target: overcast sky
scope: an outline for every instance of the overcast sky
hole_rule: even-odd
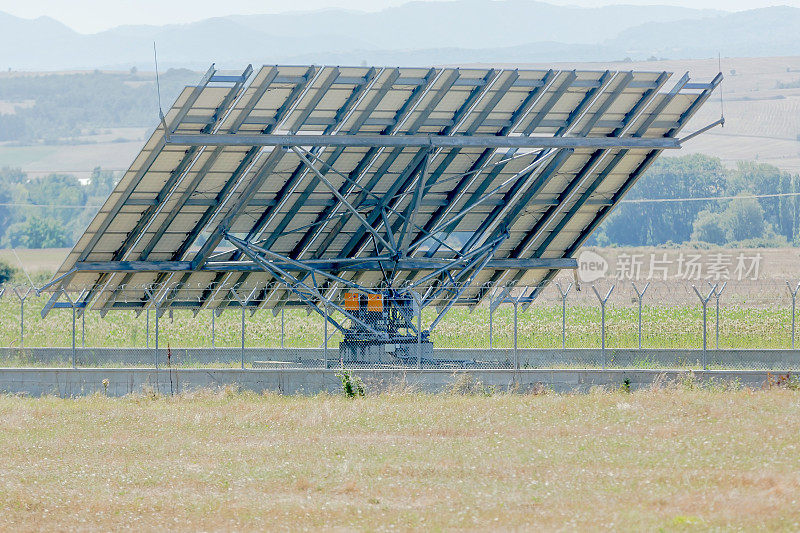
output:
[[[0,0],[0,10],[20,17],[31,18],[47,15],[82,33],[90,33],[125,24],[146,24],[157,25],[190,22],[207,18],[235,14],[277,13],[287,11],[287,2],[283,0],[175,0]],[[800,0],[594,0],[546,0],[550,3],[563,5],[596,6],[614,4],[644,5],[663,4],[699,8],[709,8],[732,11],[779,5],[791,5],[800,8]],[[314,10],[333,7],[366,11],[375,11],[391,6],[407,3],[408,0],[303,0],[290,5],[296,10]]]

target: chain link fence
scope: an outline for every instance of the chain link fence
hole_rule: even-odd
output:
[[[321,368],[325,367],[476,368],[624,367],[645,368],[742,368],[800,370],[800,351],[795,352],[796,306],[800,284],[789,280],[709,282],[655,281],[640,283],[604,281],[581,285],[564,276],[538,287],[464,288],[457,304],[447,309],[447,299],[425,301],[424,295],[375,289],[358,293],[341,291],[329,294],[329,303],[312,308],[292,293],[273,287],[232,287],[218,297],[215,309],[154,306],[147,308],[123,305],[107,310],[83,309],[81,301],[91,288],[76,294],[62,294],[58,305],[43,319],[40,314],[52,295],[38,295],[30,285],[0,286],[0,366],[95,367],[132,367]],[[116,302],[136,302],[143,294],[159,292],[152,287],[129,287],[128,294],[116,295]],[[201,288],[180,287],[182,302],[200,300]],[[376,343],[376,332],[389,336]],[[537,290],[533,302],[524,297]]]

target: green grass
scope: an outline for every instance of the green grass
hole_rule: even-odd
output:
[[[757,349],[790,347],[791,311],[787,309],[723,307],[720,314],[720,348]],[[699,306],[643,307],[642,345],[646,348],[696,349],[702,347],[702,312]],[[145,313],[138,316],[129,311],[115,311],[102,317],[96,312],[88,312],[85,326],[87,347],[145,347],[147,330]],[[439,348],[489,348],[489,310],[482,306],[471,311],[465,308],[453,308],[431,336],[435,344]],[[67,347],[71,345],[71,311],[66,309],[53,310],[43,321],[39,313],[46,299],[33,297],[25,302],[25,346]],[[191,311],[175,310],[171,319],[166,312],[159,321],[159,341],[161,347],[211,347],[211,311],[204,311],[195,316]],[[561,307],[557,305],[535,305],[519,314],[518,346],[522,348],[561,348]],[[601,343],[600,311],[598,306],[572,306],[567,308],[566,347],[571,348],[598,348]],[[285,346],[303,348],[323,346],[323,319],[298,308],[285,311]],[[610,307],[606,316],[606,347],[611,348],[634,348],[638,346],[637,309]],[[246,342],[247,347],[280,347],[281,319],[266,309],[246,318]],[[0,302],[0,346],[20,347],[19,301],[9,292]],[[238,347],[240,343],[241,313],[234,308],[217,317],[215,343],[218,347]],[[503,305],[493,315],[493,348],[513,348],[513,308]],[[708,323],[708,347],[715,347],[714,315],[710,311]],[[155,317],[150,313],[150,344],[154,345]],[[434,309],[425,312],[423,323],[430,323],[434,317]],[[341,337],[337,334],[330,341],[337,346]],[[80,346],[80,317],[76,324]]]
[[[349,400],[341,396],[280,396],[208,391],[174,397],[132,396],[113,400],[99,395],[72,400],[0,396],[0,530],[279,530],[598,530],[647,531],[800,529],[800,394],[786,389],[761,391],[699,388],[674,383],[663,388],[632,392],[596,392],[584,395],[431,395],[403,392]]]

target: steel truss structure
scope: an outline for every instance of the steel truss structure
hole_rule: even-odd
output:
[[[184,89],[48,286],[53,294],[41,315],[56,307],[166,311],[179,308],[223,310],[231,305],[278,310],[298,299],[346,335],[383,343],[415,338],[419,343],[453,305],[481,302],[498,285],[538,286],[563,268],[575,268],[574,253],[662,151],[680,148],[679,132],[720,83],[721,74],[708,83],[693,83],[686,74],[666,90],[670,72],[489,69],[267,66],[233,75],[218,72],[212,65],[197,85]],[[342,304],[345,292],[382,295],[393,318],[378,324]],[[429,305],[439,310],[426,329],[412,318]],[[79,302],[58,302],[61,293],[84,288]],[[538,294],[534,291],[514,297],[516,302],[532,302]],[[184,288],[206,287],[198,298]],[[244,305],[230,294],[250,294]]]

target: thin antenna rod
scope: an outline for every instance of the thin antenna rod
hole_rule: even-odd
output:
[[[26,276],[32,288],[38,292],[38,290],[32,279],[15,249],[12,245],[12,251],[18,262],[23,272]]]
[[[157,96],[159,113],[159,117],[164,129],[166,135],[168,134],[162,107],[161,98],[160,84],[158,63],[157,56],[157,52],[156,41],[154,41],[153,44],[154,55],[155,71],[157,90]]]
[[[719,85],[720,95],[720,99],[721,119],[723,119],[722,126],[724,128],[724,108],[723,87],[721,81]],[[718,70],[720,74],[722,74],[721,63],[721,54],[718,50]]]

